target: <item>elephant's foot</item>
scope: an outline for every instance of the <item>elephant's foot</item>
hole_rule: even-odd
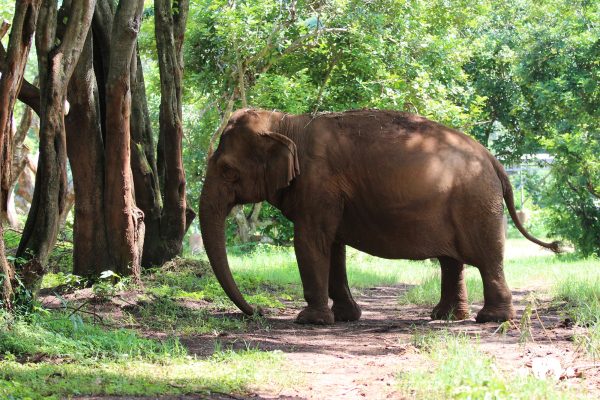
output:
[[[334,315],[335,321],[358,321],[361,315],[361,310],[357,303],[353,300],[350,300],[350,302],[334,302],[332,307],[332,311]]]
[[[299,324],[329,325],[334,323],[334,313],[328,308],[322,308],[316,309],[309,306],[303,309],[298,315],[295,322]]]
[[[480,323],[489,322],[502,322],[514,319],[516,318],[516,313],[511,303],[504,306],[496,306],[492,307],[484,306],[478,313],[476,317],[476,322]]]
[[[431,314],[431,318],[434,320],[462,320],[470,318],[470,311],[468,303],[464,302],[444,303],[440,302],[434,308]]]

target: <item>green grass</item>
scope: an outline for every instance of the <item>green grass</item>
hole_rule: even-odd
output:
[[[556,282],[567,280],[571,282],[589,279],[600,279],[600,261],[595,258],[581,259],[571,254],[559,255],[550,254],[537,256],[528,256],[526,251],[519,250],[528,242],[523,239],[509,239],[506,246],[517,248],[516,254],[510,255],[505,260],[504,271],[508,285],[513,291],[521,288],[534,289],[547,296],[552,295],[553,287]],[[427,306],[435,305],[439,300],[441,284],[441,275],[438,264],[434,263],[435,268],[430,270],[425,276],[422,272],[415,272],[417,286],[410,289],[400,300],[403,304],[413,304]],[[472,267],[467,267],[465,273],[469,302],[482,304],[483,299],[483,287],[479,271]]]
[[[14,317],[4,312],[0,312],[0,356],[7,359],[39,355],[50,358],[61,358],[73,361],[136,359],[159,361],[168,358],[184,357],[187,353],[176,338],[169,338],[161,342],[140,337],[136,332],[126,329],[105,330],[98,326],[87,322],[78,315],[72,315],[62,312],[50,312],[33,314],[28,317]]]
[[[0,398],[61,398],[79,394],[146,395],[196,393],[211,391],[230,393],[247,393],[259,382],[268,386],[285,384],[285,380],[298,379],[295,374],[281,372],[282,357],[278,354],[260,352],[252,349],[237,353],[217,349],[216,355],[207,359],[197,359],[186,355],[187,351],[173,336],[246,330],[266,324],[263,318],[219,315],[213,311],[237,311],[213,276],[205,258],[181,259],[147,272],[143,277],[147,298],[129,309],[131,321],[142,330],[166,333],[167,340],[159,341],[146,338],[134,330],[99,327],[78,316],[60,312],[37,312],[26,318],[13,318],[5,314],[0,315]],[[485,392],[500,398],[565,398],[566,394],[551,384],[513,376],[499,371],[493,359],[479,351],[474,341],[465,335],[433,334],[415,335],[413,343],[435,362],[431,371],[416,370],[399,377],[400,385],[407,394],[421,398],[485,398]],[[534,287],[549,295],[553,295],[568,315],[587,330],[574,339],[598,358],[600,264],[597,259],[578,259],[571,255],[561,256],[548,255],[528,256],[524,250],[506,259],[505,272],[511,289]],[[260,245],[250,253],[232,252],[229,258],[236,281],[249,303],[267,308],[281,308],[284,300],[302,301],[302,288],[293,248]],[[404,284],[414,286],[401,301],[430,306],[438,302],[440,290],[440,271],[437,261],[384,260],[347,248],[348,275],[351,287],[359,290],[366,287]],[[467,268],[466,276],[470,302],[482,302],[481,280],[476,268]],[[46,275],[44,287],[73,283],[73,276],[60,273]],[[524,240],[509,240],[507,246],[523,247]]]
[[[425,278],[421,283],[407,291],[400,299],[401,304],[412,304],[428,306],[433,306],[438,303],[440,298],[441,286],[441,280],[439,272],[438,273]],[[483,288],[481,283],[481,279],[476,276],[469,276],[472,274],[468,274],[466,281],[469,302],[481,302],[483,299]]]
[[[600,276],[590,277],[575,275],[559,281],[555,286],[555,299],[559,301],[565,302],[564,307],[574,321],[583,325],[600,324]]]
[[[163,296],[154,298],[148,301],[142,302],[136,310],[134,314],[135,321],[140,324],[146,329],[184,335],[209,333],[216,334],[229,331],[246,331],[250,323],[257,325],[265,324],[264,318],[257,316],[248,317],[240,315],[240,318],[230,317],[219,317],[213,316],[207,307],[195,309],[187,307],[179,302],[168,297]]]
[[[574,398],[575,393],[564,390],[550,381],[540,380],[530,376],[518,376],[500,369],[493,358],[480,350],[477,341],[462,333],[454,334],[447,331],[430,331],[426,333],[416,333],[412,339],[413,344],[422,351],[430,367],[413,369],[398,376],[400,390],[408,397],[420,399],[528,399],[567,399]]]
[[[251,349],[239,352],[227,351],[217,353],[206,360],[186,359],[166,360],[159,364],[139,360],[124,362],[86,362],[70,364],[34,363],[20,363],[13,361],[0,361],[0,399],[57,399],[75,395],[139,395],[147,396],[218,392],[225,393],[247,393],[259,383],[268,387],[282,387],[288,378],[281,373],[282,356],[278,353],[269,353]]]
[[[429,274],[433,268],[439,268],[433,262],[427,261],[388,260],[371,256],[347,247],[347,272],[350,286],[358,288],[406,283],[416,283],[423,277]],[[259,246],[252,253],[244,254],[233,253],[229,255],[230,266],[235,276],[244,279],[248,277],[278,285],[300,285],[300,277],[293,248],[289,247]]]
[[[148,395],[194,393],[212,391],[231,393],[246,393],[256,384],[282,385],[288,377],[280,373],[282,358],[278,353],[269,353],[250,348],[240,352],[219,349],[209,359],[198,359],[187,355],[187,351],[175,337],[161,341],[144,338],[132,330],[120,329],[107,330],[92,324],[79,317],[74,318],[62,312],[51,312],[16,318],[3,312],[0,316],[0,398],[5,399],[57,399],[79,394],[96,395]]]
[[[205,300],[211,303],[214,308],[231,309],[235,308],[229,300],[221,287],[210,270],[210,266],[206,260],[179,260],[175,268],[169,269],[170,265],[154,270],[144,278],[147,292],[162,297],[169,297],[179,299]],[[234,272],[237,285],[246,296],[247,300],[253,304],[267,308],[283,308],[281,300],[291,298],[288,288],[289,284],[275,280],[271,281],[267,277],[252,273],[248,270]],[[278,257],[276,252],[273,257]],[[293,292],[297,289],[289,289]]]
[[[555,299],[563,310],[577,325],[585,328],[584,332],[575,335],[574,339],[577,345],[583,348],[595,359],[600,359],[600,278],[597,271],[590,271],[587,276],[582,276],[578,275],[565,278],[557,283],[554,288],[555,292]]]

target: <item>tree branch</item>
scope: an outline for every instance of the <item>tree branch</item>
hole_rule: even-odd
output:
[[[301,36],[294,41],[288,46],[280,53],[278,58],[271,61],[258,68],[259,73],[263,73],[268,71],[274,63],[284,56],[290,54],[296,50],[309,45],[305,42],[312,38],[318,37],[321,33],[343,32],[347,32],[347,28],[323,28],[321,29],[316,29],[311,32]]]
[[[24,78],[23,77],[22,85],[20,90],[18,94],[18,99],[33,109],[39,117],[40,109],[40,92],[37,86],[33,85]],[[6,61],[6,51],[0,42],[0,74],[4,72],[7,68]]]
[[[71,76],[78,60],[88,33],[91,23],[96,0],[76,0],[71,5],[68,19],[68,23],[57,52],[64,53],[61,65],[63,69],[63,77],[66,79],[67,83]]]
[[[340,57],[340,52],[337,52],[333,57],[330,64],[319,90],[315,104],[314,110],[313,111],[313,115],[317,113],[321,103],[324,90],[328,82],[334,68],[338,61]]]
[[[218,128],[213,134],[210,139],[208,151],[207,156],[207,160],[213,155],[214,149],[215,144],[220,137],[226,126],[233,109],[233,106],[238,93],[235,89],[231,95],[229,99],[221,120],[221,123]]]
[[[5,20],[4,19],[0,25],[0,40],[5,36],[8,31],[9,27],[10,29],[10,23],[7,21]]]

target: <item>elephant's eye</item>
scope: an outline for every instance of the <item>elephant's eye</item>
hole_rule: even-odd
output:
[[[230,182],[234,182],[238,180],[239,178],[239,174],[237,170],[233,167],[226,163],[223,163],[221,167],[221,172],[224,179]]]

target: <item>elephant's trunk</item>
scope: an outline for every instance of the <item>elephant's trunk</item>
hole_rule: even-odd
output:
[[[206,251],[212,268],[217,279],[227,295],[237,307],[247,315],[252,315],[254,312],[253,308],[246,302],[239,290],[232,276],[228,262],[225,245],[225,220],[233,205],[233,201],[228,201],[227,196],[220,195],[218,185],[207,180],[204,185],[200,200],[200,220],[201,232]]]

